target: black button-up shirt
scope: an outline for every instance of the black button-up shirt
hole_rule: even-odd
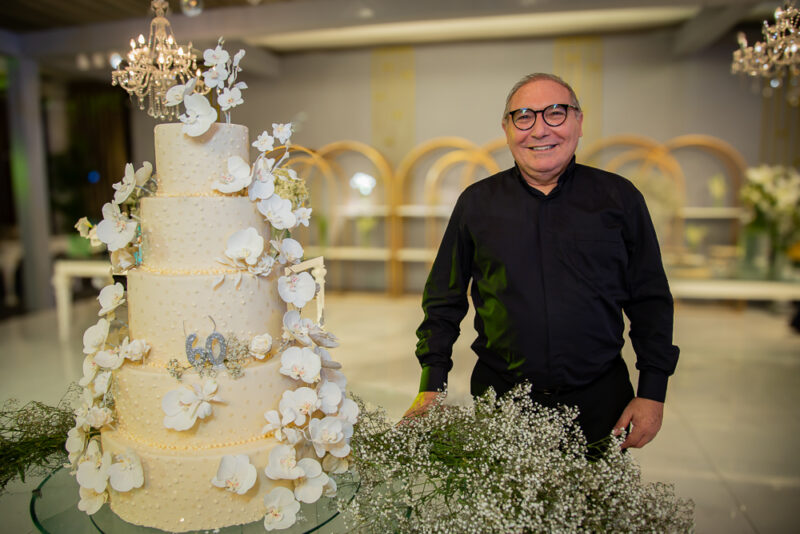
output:
[[[527,184],[516,167],[469,185],[457,201],[425,287],[422,305],[426,316],[418,330],[417,356],[423,369],[420,391],[442,389],[452,366],[452,346],[460,332],[459,325],[468,308],[467,295],[469,280],[478,336],[472,346],[480,361],[513,383],[529,379],[534,388],[568,388],[586,385],[609,369],[624,344],[623,310],[631,322],[630,335],[640,372],[637,396],[664,401],[668,379],[677,364],[679,349],[672,344],[673,303],[661,259],[656,235],[642,195],[629,181],[617,175],[575,163],[574,157],[548,196]]]

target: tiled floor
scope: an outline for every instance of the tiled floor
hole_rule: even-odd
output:
[[[800,532],[800,459],[797,442],[800,430],[800,336],[787,328],[787,313],[752,307],[744,309],[715,305],[682,303],[676,311],[676,340],[683,351],[678,371],[670,383],[664,425],[656,440],[635,454],[641,465],[644,479],[674,482],[679,495],[695,499],[697,533],[779,533]],[[343,363],[352,390],[373,403],[383,405],[395,418],[400,416],[416,393],[419,372],[413,354],[416,327],[421,317],[416,295],[394,299],[376,295],[335,294],[327,296],[328,329],[339,337],[343,345],[334,351],[335,358]],[[76,304],[71,342],[58,343],[54,311],[8,319],[0,323],[1,354],[0,399],[12,397],[56,403],[69,383],[81,374],[81,333],[96,320],[96,302],[87,301]],[[0,500],[0,532],[21,533],[34,532],[28,517],[29,485],[13,484],[12,492]],[[470,317],[461,325],[464,332],[455,349],[455,366],[451,376],[451,398],[456,401],[465,398],[469,374],[474,358],[468,347],[472,337]]]

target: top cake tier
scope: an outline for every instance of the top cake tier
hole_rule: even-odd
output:
[[[248,128],[242,125],[214,123],[205,134],[195,137],[183,134],[181,123],[157,124],[155,132],[156,170],[158,181],[158,196],[182,196],[220,194],[213,189],[212,184],[227,172],[228,158],[235,155],[249,162]]]

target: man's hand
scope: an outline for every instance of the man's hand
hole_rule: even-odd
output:
[[[403,416],[404,418],[422,415],[426,412],[431,404],[437,396],[441,394],[440,392],[432,391],[423,391],[418,394],[410,407]]]
[[[614,434],[618,435],[630,424],[633,428],[621,446],[622,450],[629,447],[640,448],[651,441],[661,428],[663,416],[663,403],[645,398],[635,397],[626,407],[614,427]]]

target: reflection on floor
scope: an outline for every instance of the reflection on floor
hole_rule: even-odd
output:
[[[679,304],[676,315],[676,342],[683,348],[678,371],[670,383],[663,429],[654,442],[636,453],[645,479],[673,482],[679,495],[695,499],[697,533],[783,533],[800,531],[796,508],[800,498],[800,462],[796,440],[800,432],[800,336],[789,330],[787,314],[752,307],[742,310],[720,305]],[[377,295],[332,294],[327,299],[328,329],[339,337],[343,345],[332,353],[344,366],[352,390],[373,403],[383,405],[392,416],[399,417],[417,393],[418,369],[413,353],[416,327],[421,318],[418,295],[392,299]],[[0,321],[0,339],[3,343],[0,397],[56,403],[69,383],[81,375],[81,339],[83,330],[96,321],[97,302],[92,300],[76,304],[71,341],[65,344],[58,343],[54,310]],[[0,500],[4,532],[24,533],[34,532],[27,513],[32,482],[12,486],[12,493]],[[451,376],[451,397],[454,401],[465,400],[469,373],[475,360],[468,346],[474,336],[469,316],[461,326],[464,332],[454,351],[455,366]],[[626,357],[632,369],[632,354],[626,346]]]

